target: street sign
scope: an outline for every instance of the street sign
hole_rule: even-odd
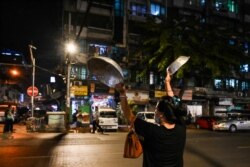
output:
[[[28,86],[27,93],[30,97],[31,95],[32,97],[33,88],[31,85],[29,88]],[[39,92],[38,88],[34,86],[34,94],[33,92],[34,96],[37,96]]]

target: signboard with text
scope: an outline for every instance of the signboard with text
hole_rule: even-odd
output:
[[[73,96],[87,96],[88,94],[88,86],[72,86],[70,89],[70,95]]]

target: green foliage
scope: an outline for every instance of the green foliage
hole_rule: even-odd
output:
[[[143,55],[143,60],[141,63],[148,66],[141,73],[141,75],[147,75],[148,71],[153,69],[161,72],[165,70],[175,59],[181,55],[190,56],[189,62],[178,71],[176,76],[179,78],[183,77],[187,73],[193,71],[197,71],[197,75],[207,76],[205,77],[227,76],[232,75],[233,72],[239,72],[240,63],[250,63],[250,57],[245,55],[244,54],[241,46],[237,44],[235,45],[229,45],[229,39],[234,37],[233,35],[241,39],[245,39],[244,35],[238,32],[236,32],[230,26],[222,29],[219,26],[200,23],[200,20],[187,20],[182,18],[176,19],[165,19],[159,24],[155,23],[154,19],[151,18],[142,28],[145,34],[143,34],[139,52]]]

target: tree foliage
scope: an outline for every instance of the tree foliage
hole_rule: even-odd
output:
[[[244,53],[243,48],[240,42],[246,40],[244,36],[241,33],[237,32],[231,27],[222,28],[218,26],[204,23],[201,23],[199,19],[187,20],[183,18],[179,19],[162,19],[160,23],[156,23],[155,18],[150,18],[146,24],[142,28],[144,33],[140,42],[139,54],[143,56],[142,64],[147,64],[149,68],[145,68],[141,75],[147,74],[148,70],[155,69],[160,72],[165,71],[168,65],[181,55],[190,56],[190,61],[177,72],[177,77],[182,77],[184,73],[196,73],[197,75],[209,77],[209,78],[219,76],[230,76],[238,74],[240,66],[243,62],[245,64],[250,63],[250,56],[248,56]],[[235,41],[235,45],[229,44],[230,40]]]

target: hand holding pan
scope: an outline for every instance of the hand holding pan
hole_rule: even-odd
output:
[[[119,65],[113,60],[107,57],[103,57],[99,56],[97,57],[91,57],[87,62],[87,67],[90,73],[94,75],[99,81],[106,85],[110,87],[115,87],[117,84],[122,83],[123,83],[124,77],[121,69]]]

